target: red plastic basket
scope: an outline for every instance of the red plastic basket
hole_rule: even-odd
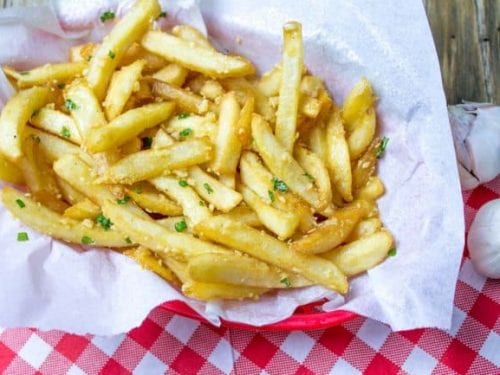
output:
[[[251,330],[274,331],[313,330],[322,329],[342,324],[347,321],[354,319],[358,315],[348,311],[342,311],[326,312],[318,311],[317,307],[325,301],[320,301],[307,305],[301,306],[296,310],[292,316],[282,321],[275,323],[258,327],[246,324],[222,320],[222,325],[229,328],[235,328]],[[207,323],[207,321],[185,303],[181,301],[169,301],[160,306],[171,312]]]

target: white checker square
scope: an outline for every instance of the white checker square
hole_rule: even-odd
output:
[[[498,367],[500,367],[500,335],[492,331],[491,331],[480,349],[479,354],[494,364]]]
[[[298,362],[302,363],[308,355],[313,347],[315,342],[310,336],[302,332],[298,331],[293,331],[295,332],[290,333],[280,347],[281,350],[286,353]]]
[[[199,327],[200,323],[190,319],[176,315],[175,315],[166,326],[166,330],[184,344],[188,344],[187,343],[197,328]]]
[[[384,324],[370,319],[367,319],[357,333],[358,337],[373,349],[377,351],[380,349],[391,332],[390,328]]]
[[[82,370],[75,364],[73,364],[66,373],[66,375],[86,375],[86,373]]]
[[[405,371],[411,375],[420,375],[431,374],[433,369],[435,368],[438,362],[436,359],[418,347],[415,347],[410,354],[406,360],[402,367]]]
[[[93,345],[94,345],[102,351],[107,355],[111,357],[121,344],[125,338],[125,334],[119,334],[121,335],[109,336],[95,336],[91,341]]]
[[[221,370],[223,373],[228,374],[233,370],[233,362],[234,364],[233,355],[233,351],[231,346],[229,342],[223,337],[218,343],[208,358],[208,361]]]
[[[33,367],[36,369],[40,368],[40,367],[47,357],[53,350],[52,346],[51,346],[43,340],[36,334],[32,334],[31,336],[24,345],[19,352],[18,355]]]
[[[335,364],[332,368],[329,374],[332,375],[342,374],[343,375],[359,375],[362,373],[361,372],[343,359],[339,357],[339,358]]]
[[[454,337],[456,336],[460,328],[467,316],[467,314],[460,309],[455,306],[453,307],[452,320],[451,327],[448,331],[449,334]]]
[[[149,352],[147,352],[134,370],[133,373],[137,375],[162,374],[166,372],[168,366],[165,364],[154,355]]]
[[[472,287],[478,291],[481,291],[486,281],[486,278],[478,274],[473,267],[472,263],[469,259],[465,259],[464,263],[460,271],[459,275],[459,279],[465,283]]]

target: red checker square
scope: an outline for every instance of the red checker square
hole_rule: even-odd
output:
[[[426,329],[418,343],[418,346],[423,350],[437,359],[441,357],[444,353],[449,344],[452,340],[452,337],[445,332],[437,329]]]
[[[104,375],[126,375],[131,374],[131,372],[123,367],[118,362],[111,358],[104,366],[99,372],[99,374]]]
[[[449,368],[449,367],[442,363],[438,363],[434,369],[433,370],[431,374],[436,375],[447,375],[456,374],[456,372]]]
[[[489,333],[489,329],[474,319],[468,316],[464,321],[457,334],[455,338],[459,340],[467,346],[476,352],[480,350]]]
[[[170,321],[174,315],[174,313],[169,312],[166,310],[162,308],[154,308],[150,313],[147,318],[147,319],[151,320],[161,327],[165,327]]]
[[[0,343],[0,373],[4,373],[4,371],[9,365],[16,356],[16,353],[9,348],[1,342]]]
[[[126,369],[131,371],[136,368],[139,363],[143,358],[147,351],[147,350],[133,340],[128,337],[126,337],[122,342],[118,348],[113,355],[113,358],[118,361],[120,365]]]
[[[274,375],[278,375],[282,374],[286,364],[286,370],[288,374],[295,374],[299,367],[300,367],[300,363],[292,359],[285,353],[280,350],[278,350],[269,362],[264,366],[262,366],[262,369],[265,369],[269,374]]]
[[[322,345],[316,344],[310,352],[302,364],[305,366],[316,374],[325,374],[329,372],[338,358],[338,356]]]
[[[469,315],[473,317],[480,322],[490,329],[493,328],[500,314],[500,304],[494,301],[488,297],[482,294],[480,294],[477,299],[469,313]]]
[[[66,373],[72,365],[74,363],[58,352],[53,350],[49,355],[39,369],[41,374],[49,374],[53,373],[56,368],[59,373]]]
[[[482,290],[481,293],[487,296],[497,303],[500,304],[500,293],[498,292],[499,282],[496,280],[491,279],[487,279],[485,284],[484,285]]]
[[[465,374],[471,365],[477,355],[474,351],[469,348],[459,341],[454,339],[450,344],[445,352],[439,361],[461,374]]]
[[[469,374],[500,374],[500,371],[498,367],[494,364],[482,357],[482,356],[478,355],[474,360],[469,369]]]
[[[93,344],[90,344],[80,355],[75,362],[76,365],[86,373],[94,374],[98,373],[104,366],[109,359],[109,357]]]
[[[269,342],[269,341],[260,334],[254,335],[254,337],[241,354],[248,358],[261,368],[265,367],[278,350],[278,347]]]
[[[247,358],[243,356],[240,356],[235,362],[233,366],[233,370],[232,373],[237,374],[257,374],[261,372],[261,368],[252,361]]]
[[[184,347],[178,355],[171,365],[172,369],[176,370],[181,374],[197,374],[206,361],[205,359],[188,347]]]
[[[377,375],[388,374],[386,375],[395,374],[399,374],[399,367],[379,353],[377,353],[372,360],[368,366],[364,371],[364,375]]]
[[[146,319],[140,327],[136,328],[129,332],[128,336],[144,347],[144,348],[149,349],[158,338],[163,331],[163,328],[150,319]]]
[[[89,339],[83,336],[74,335],[66,334],[60,340],[55,347],[55,350],[63,355],[71,361],[75,362],[76,360],[89,344]]]
[[[415,344],[417,344],[424,332],[424,329],[415,329],[413,330],[403,331],[396,333],[402,336],[411,342]]]
[[[172,363],[175,359],[184,346],[183,344],[179,342],[176,338],[167,332],[163,331],[160,335],[156,342],[153,344],[149,350],[153,354],[164,363]]]
[[[387,338],[383,345],[379,351],[383,356],[400,366],[402,366],[414,348],[414,344],[410,342],[400,335],[396,333],[391,333]]]
[[[479,292],[470,286],[460,280],[458,280],[455,293],[455,298],[454,303],[458,308],[467,313],[471,309],[474,304],[475,300],[479,294]]]
[[[334,353],[340,357],[344,352],[355,336],[352,333],[342,326],[338,326],[325,330],[324,334],[320,337],[319,342],[324,346],[329,349]]]
[[[302,365],[297,369],[298,370],[294,373],[297,375],[315,375],[315,372],[313,372],[306,367]]]
[[[13,374],[32,375],[37,374],[37,370],[35,369],[20,357],[16,357],[5,370],[2,374]]]
[[[373,349],[364,342],[356,337],[354,337],[350,344],[342,356],[345,361],[349,362],[353,366],[358,369],[362,370],[366,368],[374,357],[376,353]]]
[[[195,331],[189,340],[188,345],[192,349],[199,354],[204,357],[208,357],[212,352],[217,345],[224,336],[222,333],[222,335],[218,332],[210,329],[207,325],[201,324]]]
[[[469,206],[473,208],[478,209],[483,205],[489,201],[497,198],[497,194],[493,191],[486,187],[482,185],[474,190],[469,197],[466,203]]]

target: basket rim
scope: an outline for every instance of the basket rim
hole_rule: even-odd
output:
[[[340,310],[329,312],[307,313],[295,314],[281,321],[274,323],[261,326],[255,326],[243,323],[228,321],[221,318],[221,326],[228,328],[235,328],[256,331],[284,331],[307,330],[317,330],[324,329],[336,326],[351,320],[359,316],[359,315],[349,311]],[[186,317],[205,323],[210,323],[183,301],[174,300],[163,303],[160,308],[177,314]]]

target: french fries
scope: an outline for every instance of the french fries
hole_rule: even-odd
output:
[[[102,41],[75,46],[69,50],[69,62],[49,64],[21,73],[10,67],[2,68],[18,91],[8,102],[0,115],[0,180],[24,186],[26,194],[6,187],[1,193],[2,204],[13,216],[37,231],[72,244],[109,247],[136,261],[140,266],[160,276],[189,297],[205,301],[216,299],[256,299],[265,293],[320,285],[342,294],[348,293],[348,278],[376,266],[386,258],[395,241],[381,221],[376,201],[385,193],[384,183],[375,175],[378,160],[388,143],[378,138],[375,94],[369,81],[363,77],[349,93],[343,105],[334,103],[323,81],[305,68],[301,24],[294,21],[283,26],[284,47],[281,61],[261,77],[256,76],[254,66],[244,58],[217,51],[204,34],[189,25],[176,25],[169,33],[151,25],[161,12],[158,0],[138,0]]]

